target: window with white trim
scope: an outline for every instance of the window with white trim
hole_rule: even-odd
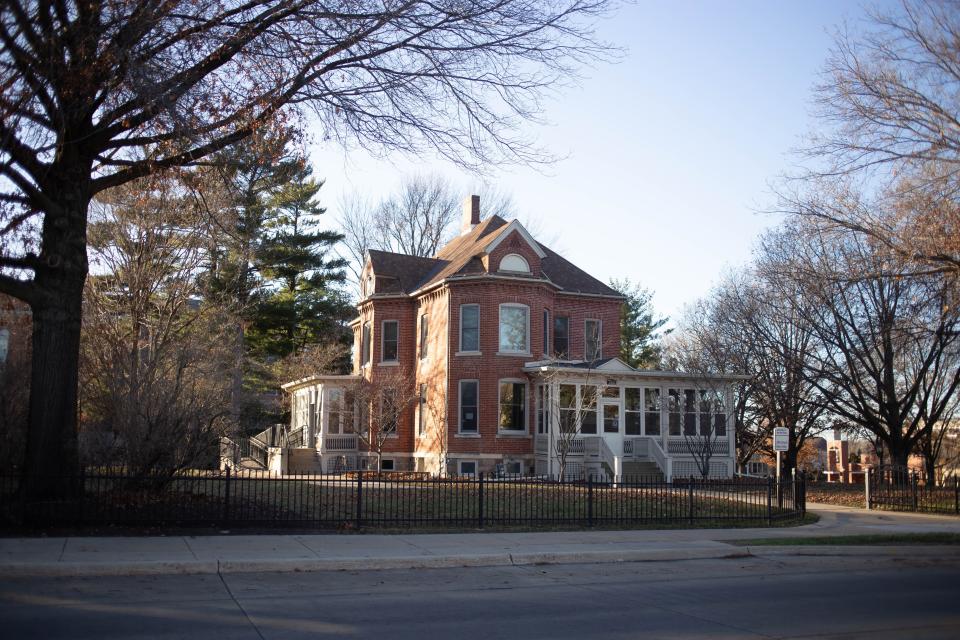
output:
[[[504,471],[506,475],[511,476],[523,476],[523,462],[516,460],[506,460],[504,463]]]
[[[549,349],[550,341],[549,343],[550,313],[547,309],[543,309],[543,314],[542,332],[543,330],[542,343],[543,352],[544,357],[549,357],[550,352]]]
[[[601,321],[596,319],[586,319],[584,324],[585,330],[584,334],[585,356],[585,360],[592,361],[602,358],[601,343]]]
[[[569,358],[569,317],[558,316],[554,318],[553,327],[553,357],[564,360]]]
[[[627,387],[624,391],[624,413],[625,435],[637,436],[642,435],[642,413],[643,409],[642,400],[642,388]]]
[[[371,330],[369,321],[362,324],[361,333],[361,366],[369,365],[371,361]]]
[[[668,401],[667,403],[669,436],[682,436],[682,430],[681,426],[682,420],[682,412],[681,389],[672,388],[668,390]]]
[[[459,432],[462,433],[474,434],[478,433],[478,414],[479,380],[460,380],[459,385]]]
[[[696,391],[691,389],[685,389],[683,393],[684,400],[683,411],[684,409],[683,430],[683,436],[696,436],[697,410]]]
[[[529,264],[525,258],[518,254],[507,254],[501,260],[499,266],[500,271],[523,273],[529,273],[530,269]]]
[[[480,351],[480,345],[479,341],[480,333],[480,308],[479,304],[465,304],[460,306],[460,352],[476,352]]]
[[[459,460],[458,465],[458,475],[463,476],[475,476],[477,473],[477,465],[476,461]]]
[[[420,358],[423,359],[428,356],[428,317],[425,313],[420,316]]]
[[[499,408],[498,427],[500,431],[521,432],[526,431],[526,383],[521,381],[501,380],[499,384]]]
[[[644,388],[644,425],[645,435],[652,436],[659,436],[661,433],[661,394],[659,388]]]
[[[395,461],[392,459],[381,459],[380,464],[381,470],[386,471],[391,471],[395,470]]]
[[[525,354],[530,352],[529,335],[529,307],[521,304],[504,303],[500,305],[499,314],[499,351],[503,353],[521,353]]]
[[[396,320],[385,320],[382,324],[382,331],[381,344],[382,350],[381,357],[381,361],[386,362],[394,362],[398,361],[399,322]]]

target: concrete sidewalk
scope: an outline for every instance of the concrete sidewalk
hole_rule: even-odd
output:
[[[745,547],[728,544],[729,539],[918,532],[960,532],[960,518],[872,511],[826,505],[810,505],[810,510],[820,515],[820,522],[807,526],[771,529],[687,529],[504,533],[408,534],[317,534],[170,536],[130,537],[45,537],[0,539],[0,576],[49,576],[181,574],[421,568],[711,559],[755,555],[812,554],[935,555],[960,554],[960,547]]]

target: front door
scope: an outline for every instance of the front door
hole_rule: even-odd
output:
[[[618,457],[622,455],[622,429],[621,420],[622,412],[619,400],[605,400],[601,402],[602,420],[602,435],[607,445],[614,455]]]

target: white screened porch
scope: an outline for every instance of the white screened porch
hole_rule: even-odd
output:
[[[302,444],[295,450],[290,451],[288,473],[322,472],[329,473],[358,469],[360,444],[357,434],[358,415],[354,394],[360,376],[346,375],[329,375],[325,376],[313,376],[282,385],[283,389],[291,395],[291,433],[302,433]]]
[[[735,470],[734,422],[730,410],[733,405],[734,386],[744,376],[703,376],[673,372],[635,370],[616,358],[595,363],[545,362],[529,363],[525,368],[532,380],[535,407],[534,444],[537,475],[556,476],[562,471],[567,478],[654,476],[670,481],[674,478],[702,476],[706,468],[710,477],[731,478]]]

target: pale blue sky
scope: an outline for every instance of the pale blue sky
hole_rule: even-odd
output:
[[[793,163],[790,153],[811,127],[811,91],[828,52],[834,27],[846,19],[855,23],[865,15],[861,2],[827,1],[730,1],[717,2],[641,2],[621,8],[615,19],[601,23],[600,36],[628,49],[624,61],[587,70],[582,83],[546,105],[547,126],[530,125],[542,145],[565,158],[542,173],[526,167],[505,167],[492,173],[492,182],[512,194],[522,217],[536,220],[561,254],[600,279],[628,277],[655,291],[654,304],[659,313],[676,317],[684,306],[706,294],[725,268],[746,263],[758,234],[777,220],[757,211],[773,204],[768,185]],[[341,194],[360,190],[375,199],[395,189],[404,171],[439,172],[466,186],[476,181],[448,164],[428,159],[393,158],[376,161],[361,151],[345,151],[329,144],[312,148],[316,174],[327,181],[321,194],[333,217]]]

